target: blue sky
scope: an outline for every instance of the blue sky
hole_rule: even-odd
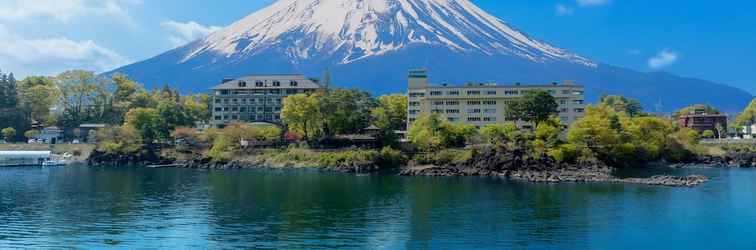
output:
[[[756,1],[748,0],[662,0],[471,0],[483,9],[536,38],[600,62],[626,67],[641,71],[667,71],[683,76],[700,78],[731,85],[756,93]],[[0,49],[0,70],[14,72],[18,75],[49,75],[73,68],[103,71],[132,62],[146,59],[233,22],[268,4],[273,0],[221,0],[217,1],[177,0],[0,0],[0,38],[4,42]]]

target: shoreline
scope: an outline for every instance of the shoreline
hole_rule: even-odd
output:
[[[696,187],[709,181],[710,177],[699,175],[682,176],[658,175],[642,178],[621,178],[612,175],[612,169],[607,167],[568,168],[551,170],[515,170],[493,171],[464,167],[438,166],[427,165],[421,166],[405,166],[389,169],[381,169],[376,166],[355,166],[323,167],[307,164],[270,164],[250,162],[233,161],[226,163],[213,162],[203,163],[197,163],[177,162],[169,164],[155,165],[134,164],[134,166],[149,168],[176,168],[214,170],[235,170],[290,171],[313,171],[331,173],[366,174],[380,174],[404,176],[429,177],[490,177],[506,179],[514,181],[536,183],[601,183],[634,184],[653,186],[682,187]],[[123,164],[98,164],[94,166],[117,166]],[[93,167],[90,163],[86,165]]]

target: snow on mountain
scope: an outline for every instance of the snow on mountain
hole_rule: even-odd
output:
[[[287,54],[293,63],[307,60],[314,56],[332,57],[336,63],[344,64],[402,49],[415,44],[441,45],[462,53],[476,52],[488,55],[514,55],[534,61],[565,60],[590,66],[597,66],[593,62],[534,39],[510,27],[504,22],[482,10],[467,0],[281,0],[205,38],[183,58],[182,63],[206,52],[212,52],[228,57],[249,57],[273,47],[286,47]]]

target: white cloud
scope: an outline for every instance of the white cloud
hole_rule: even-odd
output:
[[[557,4],[555,8],[556,12],[556,14],[561,16],[570,15],[574,13],[574,9],[568,6],[561,4]]]
[[[184,45],[190,42],[204,37],[215,31],[221,29],[221,27],[215,26],[204,26],[198,23],[193,21],[185,22],[184,23],[171,20],[161,23],[161,27],[166,30],[170,32],[169,40],[177,47]]]
[[[599,6],[608,4],[612,1],[610,0],[577,0],[578,5],[584,7]]]
[[[11,71],[21,75],[39,74],[50,75],[71,69],[82,69],[100,72],[110,70],[129,63],[129,60],[112,50],[103,47],[90,40],[76,41],[63,37],[33,38],[27,38],[6,32],[7,30],[0,27],[0,38],[3,42],[3,46],[0,46],[0,65],[5,65],[4,71]]]
[[[0,20],[5,21],[25,21],[34,20],[38,18],[49,18],[57,21],[66,23],[78,17],[95,15],[112,18],[130,25],[134,25],[134,21],[128,14],[124,5],[131,4],[139,4],[142,0],[0,0]]]
[[[679,58],[679,54],[675,52],[666,50],[663,50],[656,55],[648,60],[648,66],[653,69],[657,69],[665,67],[675,63]]]

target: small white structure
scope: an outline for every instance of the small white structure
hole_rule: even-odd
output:
[[[56,161],[56,157],[52,153],[51,151],[0,151],[0,167],[15,166],[40,166],[45,165],[48,163]]]
[[[743,134],[743,138],[746,139],[756,139],[756,124],[752,124],[754,125],[747,126],[743,126],[742,132]]]

